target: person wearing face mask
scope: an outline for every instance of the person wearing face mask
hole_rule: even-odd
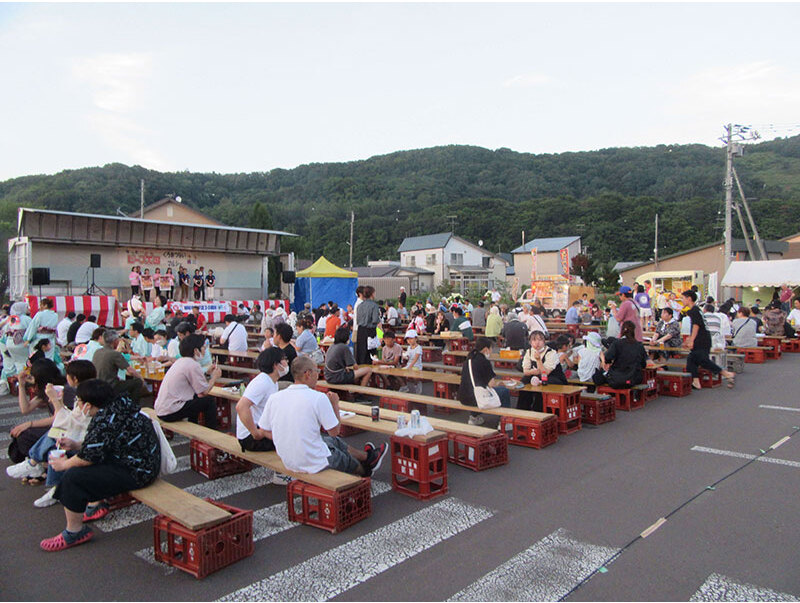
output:
[[[162,421],[173,422],[188,418],[190,422],[197,423],[199,414],[203,414],[205,426],[213,429],[217,427],[216,404],[215,398],[207,394],[221,375],[221,370],[215,366],[210,373],[210,379],[206,380],[205,374],[200,364],[205,352],[206,340],[202,335],[192,334],[184,338],[179,346],[181,356],[167,371],[161,384],[154,406],[157,415]]]
[[[270,451],[275,449],[274,443],[257,425],[269,397],[278,390],[277,382],[281,374],[288,371],[288,364],[282,350],[272,346],[258,355],[257,366],[261,372],[248,384],[242,396],[236,405],[237,421],[236,432],[242,451]]]

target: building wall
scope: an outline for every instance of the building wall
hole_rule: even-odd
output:
[[[155,221],[174,222],[197,224],[220,225],[220,223],[214,220],[209,218],[201,213],[181,204],[167,203],[158,207],[149,210],[145,209],[144,215],[144,219]],[[140,217],[137,213],[135,217]]]
[[[407,291],[411,290],[410,278],[406,277],[359,277],[358,284],[364,286],[369,285],[375,288],[374,300],[381,300],[398,299],[401,286],[405,287]]]
[[[445,280],[449,280],[449,267],[451,263],[451,254],[462,254],[461,265],[468,265],[479,266],[483,265],[483,258],[489,256],[493,274],[489,277],[505,282],[505,263],[497,260],[491,253],[483,252],[452,237],[444,248],[421,250],[401,253],[401,267],[409,266],[408,257],[414,257],[416,267],[424,268],[435,273],[432,277],[425,275],[420,275],[420,289],[425,290],[425,286],[429,284],[427,291],[437,287]],[[434,255],[434,264],[428,264],[427,260],[429,255]]]
[[[257,298],[262,296],[262,270],[265,263],[261,256],[233,254],[175,251],[150,248],[122,248],[62,245],[52,243],[32,242],[31,267],[49,267],[52,285],[49,289],[51,294],[57,294],[53,289],[59,288],[58,294],[82,294],[87,288],[87,269],[90,262],[90,254],[97,253],[101,255],[101,267],[95,270],[95,284],[110,294],[112,289],[119,289],[121,299],[128,299],[130,291],[128,275],[132,266],[139,265],[142,269],[149,268],[152,275],[158,266],[163,274],[169,266],[175,274],[181,265],[190,270],[190,274],[201,265],[207,270],[212,268],[217,278],[216,295],[220,298]],[[91,269],[88,277],[91,284]]]
[[[724,268],[723,245],[706,248],[667,259],[659,261],[658,271],[702,271],[707,275],[718,271],[718,281],[721,281],[724,275]],[[631,286],[636,279],[641,275],[655,270],[653,262],[628,270],[621,272],[624,285]]]
[[[519,279],[521,290],[530,286],[531,282],[531,273],[532,263],[530,251],[526,253],[517,253],[513,254],[514,262],[515,277]],[[556,275],[561,274],[560,252],[543,252],[537,254],[537,275]]]

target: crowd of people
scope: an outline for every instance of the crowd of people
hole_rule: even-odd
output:
[[[129,274],[131,295],[148,302],[158,297],[162,296],[169,301],[214,301],[215,293],[216,277],[212,269],[207,270],[202,266],[196,269],[192,275],[188,269],[181,265],[177,273],[173,273],[172,267],[167,267],[162,274],[161,267],[154,267],[152,274],[149,268],[142,270],[141,266],[133,266]]]
[[[157,427],[138,409],[153,392],[136,367],[160,366],[164,374],[152,403],[161,422],[200,421],[213,430],[217,425],[216,402],[210,391],[221,379],[221,369],[212,361],[211,340],[235,353],[251,349],[246,324],[260,324],[258,375],[247,384],[236,407],[236,435],[243,451],[276,450],[286,467],[292,472],[315,472],[331,468],[366,477],[378,468],[387,450],[386,443],[355,449],[340,438],[338,396],[315,391],[321,368],[328,383],[369,385],[377,366],[423,369],[420,336],[437,336],[452,331],[473,342],[461,372],[458,400],[474,408],[468,423],[483,424],[479,403],[487,394],[497,406],[511,406],[511,395],[496,374],[488,356],[500,346],[520,351],[519,371],[524,384],[566,384],[572,373],[583,383],[627,389],[641,383],[648,356],[644,343],[689,350],[686,366],[698,388],[700,368],[722,375],[733,388],[736,376],[710,359],[713,351],[726,348],[726,334],[740,347],[752,346],[758,332],[785,336],[800,322],[800,299],[775,299],[764,309],[743,306],[730,299],[717,306],[711,298],[699,302],[696,290],[686,290],[679,297],[659,292],[653,303],[645,284],[622,288],[603,310],[587,296],[573,303],[566,317],[567,333],[549,334],[543,306],[537,303],[508,307],[492,290],[474,304],[464,297],[410,302],[403,290],[397,301],[376,301],[372,286],[358,286],[355,303],[342,307],[332,302],[288,314],[283,307],[223,318],[225,324],[209,334],[205,318],[196,307],[188,315],[168,308],[168,291],[162,279],[151,310],[129,302],[123,331],[99,325],[96,317],[71,312],[60,320],[48,298],[32,318],[24,301],[5,308],[0,316],[0,349],[3,359],[0,394],[17,385],[20,412],[24,415],[46,409],[48,416],[21,423],[11,428],[8,476],[46,485],[45,493],[33,502],[38,508],[62,503],[67,527],[57,536],[40,541],[42,550],[57,551],[86,542],[94,536],[87,524],[108,514],[107,498],[151,483],[160,472],[161,460]],[[405,376],[381,375],[384,388],[422,393],[422,382],[410,373]],[[542,411],[542,394],[520,391],[517,407]],[[605,326],[605,332],[589,332],[581,338],[571,327],[576,320]],[[273,483],[286,484],[291,478],[276,473]],[[206,295],[213,295],[213,282],[204,281]],[[661,362],[660,349],[653,349],[652,361]]]

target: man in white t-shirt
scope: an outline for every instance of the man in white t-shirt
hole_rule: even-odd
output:
[[[360,476],[369,476],[378,468],[388,449],[385,443],[377,447],[369,443],[363,451],[351,447],[337,435],[340,431],[338,397],[335,393],[323,394],[314,390],[318,377],[318,369],[315,362],[308,357],[298,356],[291,365],[294,384],[283,390],[271,395],[257,424],[273,442],[280,458],[288,470],[300,473],[316,473],[329,468]],[[320,434],[320,427],[326,431],[325,435]]]
[[[786,321],[796,330],[800,330],[800,299],[795,299],[793,303],[794,307],[787,316]]]
[[[98,328],[97,317],[91,314],[87,319],[79,328],[76,334],[75,341],[76,344],[87,343],[90,341],[92,333]]]
[[[69,328],[75,320],[76,316],[75,312],[70,312],[57,324],[56,331],[56,342],[59,346],[63,347],[67,345],[67,335]]]
[[[236,352],[242,352],[247,351],[248,347],[247,334],[247,330],[241,323],[237,321],[233,315],[228,314],[223,318],[226,325],[219,342],[223,345],[227,342],[229,351]]]
[[[237,419],[236,432],[242,451],[268,451],[275,450],[274,442],[258,427],[258,422],[262,415],[267,402],[270,396],[278,391],[277,380],[288,371],[288,363],[282,350],[276,347],[270,347],[261,353],[257,360],[257,366],[261,372],[248,384],[242,396],[236,406]]]

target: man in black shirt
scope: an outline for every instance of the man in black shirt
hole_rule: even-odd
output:
[[[527,349],[528,345],[528,328],[526,324],[520,320],[515,312],[511,312],[510,317],[503,327],[501,334],[504,340],[505,346],[513,350],[520,350]]]
[[[86,319],[86,315],[82,314],[78,314],[75,321],[71,324],[67,332],[67,344],[74,344],[77,332],[80,327]]]
[[[282,350],[287,360],[287,367],[290,369],[291,365],[297,357],[297,352],[295,348],[291,343],[293,332],[292,328],[286,323],[280,323],[274,326],[273,344]],[[279,381],[295,381],[289,369],[286,374],[279,376]]]
[[[688,310],[686,314],[691,319],[691,333],[683,344],[692,351],[687,358],[686,370],[691,373],[693,378],[692,387],[699,390],[701,386],[699,375],[699,368],[704,368],[716,375],[721,373],[726,379],[729,388],[734,387],[735,374],[720,367],[710,360],[709,355],[711,347],[711,337],[708,331],[701,310],[696,306],[697,294],[692,289],[682,292],[683,301]]]

